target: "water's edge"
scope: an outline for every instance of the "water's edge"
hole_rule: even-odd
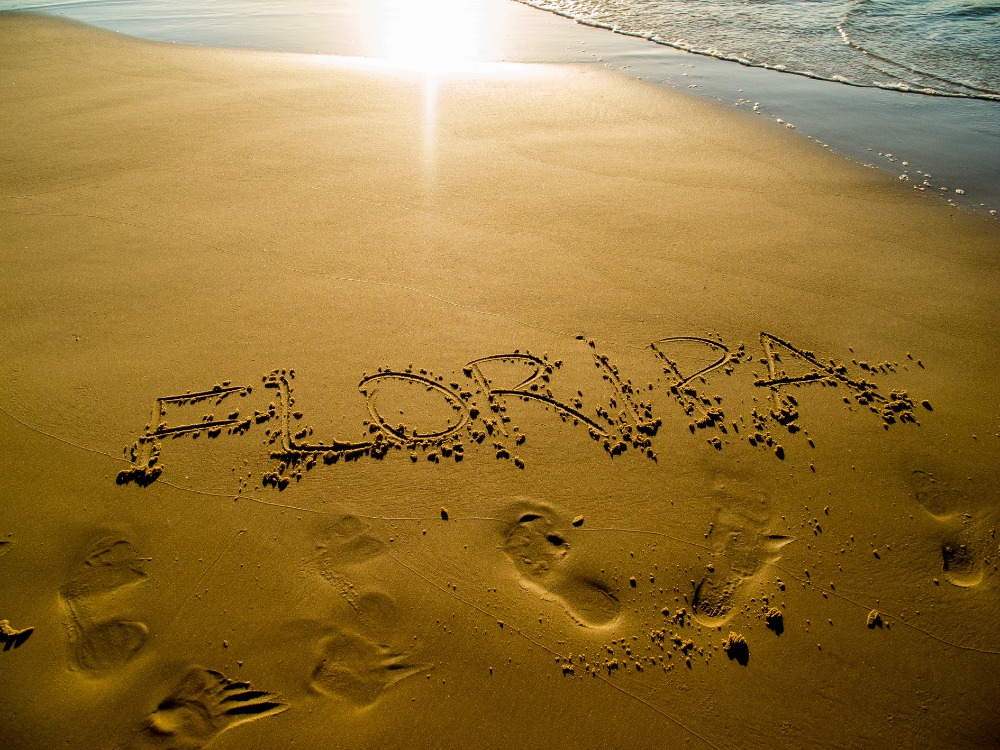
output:
[[[679,51],[753,68],[757,68],[860,88],[870,88],[948,98],[973,99],[1000,102],[1000,94],[962,84],[953,84],[964,91],[958,92],[898,83],[894,84],[858,81],[839,75],[826,76],[807,70],[798,70],[781,65],[751,60],[735,55],[663,38],[655,34],[632,31],[615,24],[582,17],[554,7],[547,7],[545,3],[538,0],[514,0],[523,4],[576,22],[582,25],[649,42]],[[838,27],[846,45],[866,56],[876,58],[892,65],[899,65],[892,60],[881,58],[850,40],[844,30]]]
[[[737,63],[712,56],[699,55],[574,19],[566,14],[539,9],[526,0],[514,1],[593,31],[588,45],[593,61],[636,78],[750,110],[798,132],[823,146],[860,164],[887,172],[916,190],[962,208],[997,219],[1000,206],[1000,102],[980,98],[934,96],[875,87],[863,87]]]
[[[537,7],[527,0],[479,0],[513,19],[499,58],[510,62],[579,63],[601,65],[628,76],[750,110],[859,163],[882,170],[924,194],[996,219],[1000,203],[1000,102],[981,99],[931,96],[878,88],[858,87],[686,52],[633,35],[618,33]],[[160,17],[161,6],[139,0],[114,3],[72,3],[47,6],[43,11],[38,3],[30,12],[45,12],[153,41],[289,52],[349,55],[363,54],[341,26],[360,4],[347,1],[324,6],[323,24],[294,3],[280,5],[280,24],[271,16],[220,14],[213,24],[181,5],[171,4],[172,15]],[[0,1],[0,12],[20,4]],[[322,36],[315,34],[319,24],[327,30]]]

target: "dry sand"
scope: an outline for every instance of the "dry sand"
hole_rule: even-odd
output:
[[[998,228],[925,198],[752,117],[589,69],[505,66],[436,80],[330,59],[160,46],[37,16],[1,16],[0,21],[0,238],[4,275],[0,305],[0,580],[5,694],[0,739],[3,748],[216,748],[983,747],[1000,739],[998,568]]]

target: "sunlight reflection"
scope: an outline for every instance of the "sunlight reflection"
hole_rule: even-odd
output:
[[[503,8],[495,3],[472,0],[358,0],[365,8],[365,20],[358,36],[367,64],[393,69],[420,77],[423,98],[422,110],[412,126],[420,129],[424,181],[429,190],[433,191],[440,172],[441,145],[439,127],[441,93],[449,78],[472,76],[479,86],[491,86],[488,80],[494,76],[504,78],[537,74],[536,66],[510,64],[498,61],[508,24]],[[345,57],[337,64],[345,64]]]
[[[374,56],[387,60],[396,67],[432,74],[475,67],[483,58],[487,22],[486,13],[481,5],[460,0],[381,0],[377,4],[376,42],[374,46]]]
[[[438,77],[450,73],[479,71],[484,67],[490,11],[483,4],[464,0],[375,0],[371,7],[372,16],[369,26],[372,37],[369,46],[371,56],[399,69],[424,75],[424,100],[421,126],[423,147],[424,176],[428,185],[434,184],[437,167]]]

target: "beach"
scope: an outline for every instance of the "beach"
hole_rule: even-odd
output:
[[[988,747],[998,743],[997,504],[1000,399],[996,366],[999,234],[995,220],[962,211],[831,153],[776,122],[593,67],[494,63],[427,72],[358,59],[160,44],[39,15],[1,14],[0,245],[5,267],[0,320],[0,572],[7,707],[0,721],[0,745],[13,748],[440,747]]]
[[[836,154],[892,175],[919,193],[996,219],[1000,204],[1000,73],[993,51],[1000,43],[1000,11],[969,0],[899,0],[895,2],[850,3],[839,0],[745,3],[717,0],[419,0],[215,0],[210,7],[192,0],[0,0],[0,11],[46,12],[138,38],[178,44],[382,59],[404,64],[413,53],[479,61],[569,64],[611,69],[632,78],[733,106],[783,125]],[[878,43],[870,52],[864,47],[874,29],[895,48],[893,64]],[[962,67],[986,88],[969,90],[960,83]],[[711,37],[720,31],[733,37],[719,49]],[[673,33],[662,25],[682,24]]]

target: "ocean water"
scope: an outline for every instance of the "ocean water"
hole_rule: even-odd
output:
[[[580,22],[686,51],[752,66],[859,86],[875,87],[932,95],[1000,100],[1000,0],[517,0],[525,4],[572,18]],[[311,44],[319,51],[335,46],[338,54],[368,54],[359,16],[398,12],[403,5],[432,12],[460,12],[461,0],[211,0],[0,0],[0,10],[28,10],[60,14],[137,35],[161,40],[274,48],[276,40],[295,48]]]
[[[372,57],[384,56],[387,34],[396,46],[417,48],[468,52],[473,46],[485,60],[600,64],[659,85],[682,89],[740,107],[790,128],[856,161],[885,171],[924,193],[997,218],[1000,207],[1000,0],[534,0],[0,0],[0,10],[35,11],[63,16],[130,35],[157,41],[282,51]]]
[[[636,36],[673,48],[752,66],[854,85],[934,95],[1000,100],[1000,3],[993,0],[519,0],[527,4],[623,34]]]

